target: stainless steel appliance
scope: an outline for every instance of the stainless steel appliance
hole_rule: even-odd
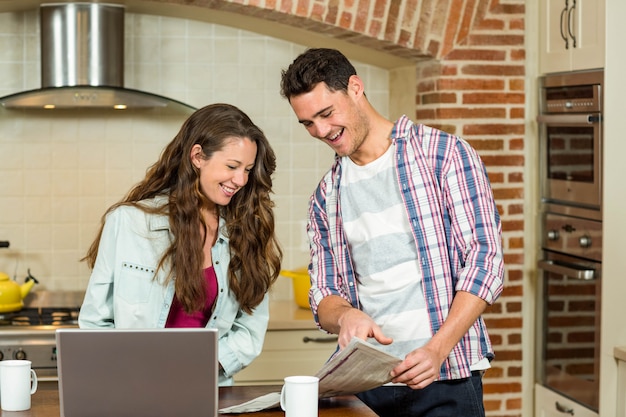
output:
[[[99,2],[52,2],[41,4],[39,9],[40,21],[39,25],[41,60],[41,88],[22,92],[0,98],[0,105],[10,109],[69,109],[84,108],[121,111],[127,109],[157,109],[174,113],[190,114],[195,108],[175,100],[147,92],[124,87],[124,44],[125,6],[121,4],[107,4]]]
[[[550,213],[545,213],[543,220],[543,259],[538,262],[541,273],[538,291],[541,308],[538,361],[538,383],[597,412],[599,401],[600,334],[602,231],[602,223],[598,221]]]
[[[55,333],[56,329],[66,327],[78,327],[77,320],[84,293],[80,292],[63,292],[35,291],[28,295],[24,301],[25,306],[20,311],[0,314],[0,360],[19,359],[27,359],[31,361],[40,381],[58,381],[56,363],[56,346]]]
[[[602,260],[602,70],[574,73],[549,75],[542,78],[540,84],[542,98],[539,117],[542,213],[540,226],[541,240],[541,259],[538,263],[538,302],[536,380],[539,385],[590,410],[598,412],[599,396]],[[575,411],[559,400],[552,405],[557,412],[574,414]]]
[[[551,75],[540,78],[540,114],[538,118],[539,126],[541,169],[541,182],[542,198],[544,202],[587,208],[597,210],[601,207],[602,186],[601,170],[602,140],[602,99],[603,71],[583,72]]]

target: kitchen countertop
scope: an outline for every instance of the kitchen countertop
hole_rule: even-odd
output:
[[[270,301],[270,317],[268,326],[268,330],[317,330],[318,328],[313,318],[313,315],[310,309],[305,309],[300,307],[292,300],[277,300],[275,301]]]
[[[614,348],[614,357],[619,360],[624,361],[626,361],[626,346],[619,346]]]
[[[320,400],[318,417],[376,417],[375,413],[355,396],[349,395]],[[0,411],[0,417],[59,417],[60,413],[58,390],[56,386],[50,389],[40,389],[32,396],[31,409],[26,411],[18,412]],[[282,386],[234,386],[232,387],[220,387],[219,392],[219,407],[223,408],[241,403],[271,392],[279,392]],[[251,413],[235,414],[240,417],[284,417],[284,412],[278,408]]]

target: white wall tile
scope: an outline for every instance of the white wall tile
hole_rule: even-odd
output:
[[[13,178],[0,184],[0,239],[11,241],[11,249],[0,251],[0,269],[23,280],[28,267],[40,281],[39,288],[62,290],[84,290],[90,271],[81,259],[94,238],[105,210],[119,199],[139,180],[180,128],[185,115],[164,117],[153,112],[101,114],[83,111],[39,113],[13,112],[0,108],[0,175]],[[285,252],[283,267],[288,269],[308,264],[308,249],[303,243],[308,197],[333,161],[332,150],[310,136],[297,122],[288,102],[279,95],[280,72],[303,50],[303,46],[237,29],[196,21],[126,13],[125,86],[164,95],[197,107],[217,102],[227,102],[242,108],[264,132],[276,152],[278,167],[273,179],[277,235]],[[31,84],[31,88],[39,87],[39,46],[37,12],[0,13],[0,35],[9,30],[14,41],[6,46],[12,49],[0,53],[0,94],[12,94]],[[373,104],[382,111],[386,110],[388,77],[386,70],[357,63],[357,69],[363,77]],[[291,280],[279,278],[272,291],[272,299],[291,298]]]
[[[51,183],[52,179],[49,170],[39,169],[36,165],[31,168],[23,169],[22,176],[22,186],[18,193],[20,197],[28,196],[31,197],[43,197],[51,195]],[[4,195],[2,192],[0,195]]]
[[[25,190],[23,198],[24,206],[23,204],[24,217],[26,221],[24,223],[26,229],[34,225],[37,229],[43,225],[50,226],[54,221],[52,210],[52,197],[50,192],[50,188],[48,185],[48,193],[39,196],[31,194],[29,190]]]
[[[24,60],[24,39],[20,37],[14,35],[6,34],[0,34],[0,61],[5,62],[20,62]]]
[[[0,13],[0,35],[17,35],[21,34],[22,30],[23,23],[24,17],[22,13]]]

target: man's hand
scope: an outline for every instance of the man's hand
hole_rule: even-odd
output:
[[[428,344],[420,348],[416,349],[409,353],[399,365],[392,370],[391,374],[393,378],[392,382],[397,383],[403,383],[414,389],[422,389],[438,379],[441,365],[445,359],[440,357],[437,352],[429,349]]]
[[[393,382],[404,383],[414,389],[422,389],[438,379],[441,365],[462,337],[485,309],[487,304],[484,300],[467,292],[459,291],[455,296],[447,318],[436,334],[423,346],[410,352],[405,358],[403,362],[392,370]]]
[[[384,335],[380,327],[366,314],[360,310],[351,307],[342,313],[338,319],[339,329],[340,327],[338,340],[340,348],[343,349],[350,341],[353,337],[357,337],[363,340],[370,338],[374,338],[381,344],[387,345],[392,343],[393,339]]]
[[[320,303],[318,307],[318,315],[322,328],[331,333],[338,334],[338,342],[340,349],[344,349],[353,337],[357,337],[363,340],[370,338],[374,338],[380,343],[385,345],[393,343],[393,339],[384,335],[380,327],[365,313],[353,307],[345,300],[338,296],[326,296]]]

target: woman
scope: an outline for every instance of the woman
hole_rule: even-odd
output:
[[[238,108],[225,104],[213,104],[198,110],[185,121],[180,131],[139,184],[132,188],[125,198],[108,209],[103,217],[100,231],[85,257],[92,272],[79,317],[80,328],[116,327],[121,328],[203,327],[217,328],[219,332],[220,385],[232,385],[232,376],[251,362],[261,351],[268,320],[268,291],[279,274],[282,253],[274,232],[273,204],[270,198],[275,161],[275,155],[262,131]]]

